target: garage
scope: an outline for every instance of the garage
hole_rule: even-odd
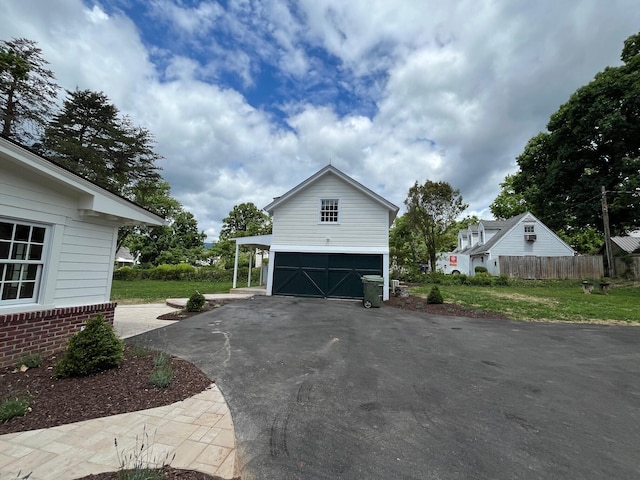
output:
[[[273,267],[273,286],[272,295],[288,295],[312,297],[349,298],[363,298],[363,288],[361,279],[362,275],[383,275],[383,255],[375,254],[305,253],[287,252],[276,252]]]

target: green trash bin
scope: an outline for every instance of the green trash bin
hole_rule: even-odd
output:
[[[364,295],[363,300],[363,307],[368,308],[374,307],[378,309],[381,305],[384,285],[384,277],[377,275],[364,275],[362,278]]]

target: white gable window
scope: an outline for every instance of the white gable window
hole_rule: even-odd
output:
[[[339,199],[321,199],[320,206],[320,223],[339,223]]]
[[[44,262],[47,228],[39,225],[11,221],[6,219],[0,219],[0,305],[24,303],[34,303],[37,299]]]
[[[534,226],[535,225],[524,225],[524,233],[527,234],[531,234],[535,233]]]

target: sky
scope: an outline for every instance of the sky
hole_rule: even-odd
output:
[[[408,190],[415,182],[446,181],[459,191],[469,207],[465,214],[491,219],[490,207],[506,175],[517,171],[516,159],[530,138],[544,130],[550,116],[578,89],[606,67],[619,65],[624,40],[640,30],[640,9],[636,0],[454,0],[448,1],[422,0],[201,0],[1,0],[0,5],[0,40],[22,37],[37,41],[59,84],[66,90],[88,89],[105,93],[121,112],[154,134],[163,177],[170,183],[172,193],[196,219],[210,241],[216,241],[224,218],[239,203],[251,202],[261,208],[330,163],[402,209]]]

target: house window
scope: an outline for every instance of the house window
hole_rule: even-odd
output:
[[[339,199],[322,199],[320,209],[320,223],[339,223]]]
[[[20,303],[31,303],[36,301],[38,295],[39,285],[44,264],[44,254],[47,228],[40,226],[23,223],[18,223],[0,219],[0,305]]]
[[[534,229],[534,225],[525,225],[524,228],[524,233],[527,234],[531,234],[535,233]]]

